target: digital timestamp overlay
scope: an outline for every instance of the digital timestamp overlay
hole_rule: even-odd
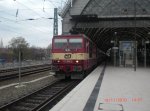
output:
[[[104,97],[103,102],[108,103],[117,103],[120,102],[118,103],[123,102],[142,102],[143,100],[143,98],[105,98]]]
[[[143,99],[138,97],[136,98],[105,98],[103,99],[103,103],[99,103],[98,110],[99,111],[124,111],[123,103],[138,103],[143,101]]]

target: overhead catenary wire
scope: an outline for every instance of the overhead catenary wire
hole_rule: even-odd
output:
[[[16,22],[16,20],[14,20],[7,18],[0,16],[0,18],[4,19],[11,22]]]
[[[39,15],[40,18],[37,18],[37,20],[41,18],[43,19],[44,18],[44,19],[47,19],[47,17],[44,17],[38,14],[36,11],[33,10],[34,8],[30,8],[27,6],[21,3],[16,1],[14,1],[17,2],[18,4],[22,5],[28,9],[19,9],[17,10],[17,9],[14,9],[16,12],[15,13],[19,13],[17,11],[20,11],[20,10],[30,10],[37,14],[37,15]],[[15,14],[13,15],[14,16],[14,19],[11,18],[11,19],[6,17],[0,17],[1,18],[6,21],[13,22],[13,23],[16,23],[16,24],[24,27],[24,25],[20,25],[20,21],[23,21],[24,22],[26,21],[26,19],[23,20],[23,19],[22,20],[18,20],[16,22],[15,17],[16,17]],[[44,33],[43,30],[39,30],[39,29],[34,29],[34,32],[35,30],[41,31],[43,33]],[[35,9],[40,10],[41,8],[35,8]],[[45,9],[53,9],[53,8],[45,8]],[[21,18],[18,16],[18,14],[16,14],[17,15],[17,17]],[[28,24],[29,25],[32,26],[32,24]],[[30,27],[31,29],[30,30],[32,30],[32,27]],[[49,18],[53,18],[53,17],[49,17]],[[12,32],[16,32],[16,31],[12,31]],[[11,10],[12,10],[12,9]],[[20,12],[19,12],[20,13]],[[32,22],[32,21],[31,21]],[[5,24],[4,24],[5,25]],[[11,25],[11,24],[10,24]],[[47,32],[46,33],[47,33]]]
[[[43,17],[41,15],[32,9],[20,2],[16,1],[14,1],[21,5],[29,9],[33,12],[40,17]]]
[[[35,5],[34,2],[30,1],[32,0],[27,0],[32,4]]]
[[[12,10],[16,10],[16,8],[12,9],[0,9],[0,11]],[[30,10],[32,9],[23,8],[19,8],[19,10]],[[43,8],[31,8],[34,10],[42,10]],[[45,8],[46,9],[53,10],[55,8]]]
[[[36,13],[39,17],[41,17],[41,15],[35,11],[22,3],[17,1],[16,2],[21,5],[23,5],[25,7]],[[48,0],[54,7],[58,7],[54,3],[53,1],[50,1]],[[31,0],[27,0],[30,1],[30,3],[32,3],[34,5],[34,3]],[[43,12],[46,12],[49,15],[46,11],[43,11]],[[44,0],[44,3],[46,0]],[[43,6],[44,7],[44,6]],[[44,8],[45,9],[45,8]],[[54,9],[54,8],[53,8]],[[43,9],[42,10],[43,10]]]
[[[41,8],[44,13],[45,11],[45,6],[44,8],[45,3],[44,5],[45,1],[46,0],[43,0],[43,8]],[[27,0],[33,5],[35,5],[34,2],[30,1],[32,0]]]
[[[23,10],[30,10],[40,17],[42,17],[40,14],[35,11],[36,10],[41,10],[39,9],[43,10],[44,14],[46,12],[48,14],[50,13],[48,13],[44,10],[51,9],[55,9],[53,8],[46,8],[43,6],[44,9],[40,8],[30,8],[22,3],[17,1],[18,0],[13,1],[15,2],[27,8],[28,9],[21,9],[20,7],[18,11]],[[58,7],[54,4],[57,3],[61,3],[62,5],[62,2],[66,3],[62,0],[61,1],[61,2],[56,1],[58,2],[54,1],[49,0],[51,1],[48,0],[49,3],[51,3],[54,7]],[[34,4],[31,0],[27,0],[31,2],[29,3],[32,3],[34,6]],[[15,9],[10,9],[13,10],[17,10]],[[43,1],[47,1],[47,0],[43,0]],[[0,10],[2,10],[1,8]]]
[[[43,18],[40,14],[36,12],[32,9],[25,5],[17,1],[16,2],[22,5],[35,13],[40,17]],[[31,2],[34,6],[34,4],[31,0],[27,0],[30,1],[30,4]],[[22,20],[20,21],[25,21],[23,20]],[[46,0],[44,0],[44,1],[45,1]],[[17,9],[17,11],[18,11],[18,10]],[[47,17],[48,17],[48,16],[47,15]]]
[[[12,22],[16,24],[16,25],[20,25],[24,27],[25,27],[25,25],[21,25],[19,21],[18,23],[17,21],[6,18],[3,19],[5,19],[10,22]],[[36,31],[35,30],[39,31],[43,33],[46,33],[42,30],[38,29],[33,30],[33,28],[36,28],[32,25],[34,24],[26,24],[30,26],[30,29],[32,29],[32,31]],[[7,24],[2,24],[5,25]],[[4,17],[0,17],[2,18]],[[7,26],[9,26],[8,24]],[[11,24],[10,23],[10,25],[11,25]],[[29,28],[28,27],[28,29],[29,29]]]
[[[3,12],[8,15],[11,16],[15,17],[15,14],[11,14],[7,12],[4,10],[0,10],[0,12]],[[15,10],[16,10],[16,9],[15,8]]]
[[[48,0],[55,8],[58,8],[58,6],[57,6],[52,2],[54,1]]]
[[[44,17],[40,17],[42,16],[40,15],[30,8],[23,4],[17,1],[14,1],[22,5],[27,8],[29,9],[28,10],[32,10],[34,12],[39,15],[39,17],[43,18]],[[23,10],[27,10],[27,9],[13,9],[16,10],[16,17],[19,18],[20,18],[18,15],[18,11]],[[4,19],[8,21],[16,22],[13,20],[9,19],[5,17],[1,17]],[[51,2],[54,6],[54,2],[53,4],[54,1],[48,1]],[[33,4],[34,4],[31,0],[27,0],[29,1]],[[19,20],[21,21],[25,21],[25,19],[21,19],[23,20]],[[52,8],[44,8],[47,9],[54,9]],[[35,8],[38,9],[42,9],[40,8]],[[45,1],[47,0],[43,0]],[[57,3],[59,3],[58,1]],[[55,6],[56,6],[56,5],[55,4]],[[9,15],[10,15],[10,14],[9,13]],[[12,14],[12,16],[13,16],[13,15]],[[59,17],[59,19],[60,19],[60,18]],[[18,23],[18,20],[17,21]]]
[[[1,20],[0,21],[3,22],[1,21],[5,22],[1,19],[5,19],[3,20],[15,23],[23,22],[27,21],[25,22],[30,21],[38,20],[45,19],[53,19],[53,17],[47,17],[33,18],[21,19],[16,21],[16,19],[14,15],[14,20],[12,19],[7,18],[2,16],[0,16]],[[60,19],[62,18],[57,18]]]
[[[8,37],[21,37],[19,36],[23,37],[27,37],[32,36],[30,34],[20,33],[22,32],[17,32],[9,28],[8,27],[7,31],[10,32]],[[5,31],[4,33],[2,30],[1,35],[2,36],[6,37]],[[29,44],[32,45],[34,44]],[[14,34],[15,32],[15,36]],[[7,44],[6,46],[8,46]],[[48,33],[48,35],[49,35],[49,34]],[[8,40],[8,39],[7,38],[7,40]],[[31,43],[31,42],[30,41],[30,43]],[[46,45],[46,47],[47,47],[47,46]]]
[[[14,36],[14,32],[17,36],[22,36],[22,33],[18,32],[15,31],[9,28],[8,27],[7,32],[11,32],[12,34],[9,33],[10,37],[11,35]],[[4,32],[4,35],[2,30],[1,32],[1,36],[2,35],[6,36]]]
[[[35,30],[37,30],[39,33],[39,30],[42,34],[46,33],[48,33],[43,31],[43,30],[38,29],[34,29],[36,28],[34,27],[31,25],[29,26],[31,27],[27,29],[31,30],[35,32]],[[11,26],[7,24],[2,24],[8,27],[5,27],[6,28],[9,30],[15,29],[13,28],[9,28],[9,27],[13,27],[11,24]],[[10,31],[13,32],[20,34],[26,35],[27,34],[16,32],[18,31]],[[17,25],[19,26],[18,29],[20,26],[20,24]]]

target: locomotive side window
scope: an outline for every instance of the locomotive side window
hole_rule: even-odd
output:
[[[67,47],[67,39],[54,39],[54,47],[60,49]]]
[[[72,48],[82,48],[82,39],[69,39],[69,46]]]

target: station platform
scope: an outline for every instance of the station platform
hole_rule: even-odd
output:
[[[137,68],[137,69],[136,73],[133,68],[124,68],[107,66],[104,71],[103,66],[99,66],[89,75],[77,86],[65,97],[56,105],[50,110],[48,111],[150,111],[149,107],[150,105],[150,69],[142,68]]]

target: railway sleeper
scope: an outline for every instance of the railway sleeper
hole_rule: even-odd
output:
[[[51,95],[39,94],[37,94],[37,96],[42,97],[51,97]]]
[[[46,99],[42,97],[32,97],[31,99],[35,100],[44,101]]]
[[[39,104],[31,103],[33,104],[25,102],[24,101],[23,102],[19,102],[19,103],[15,105],[17,106],[23,106],[29,108],[33,108]]]
[[[25,102],[29,103],[40,104],[42,101],[30,99],[26,99]]]
[[[24,106],[13,106],[11,107],[10,108],[5,110],[6,111],[29,111],[31,109]]]

